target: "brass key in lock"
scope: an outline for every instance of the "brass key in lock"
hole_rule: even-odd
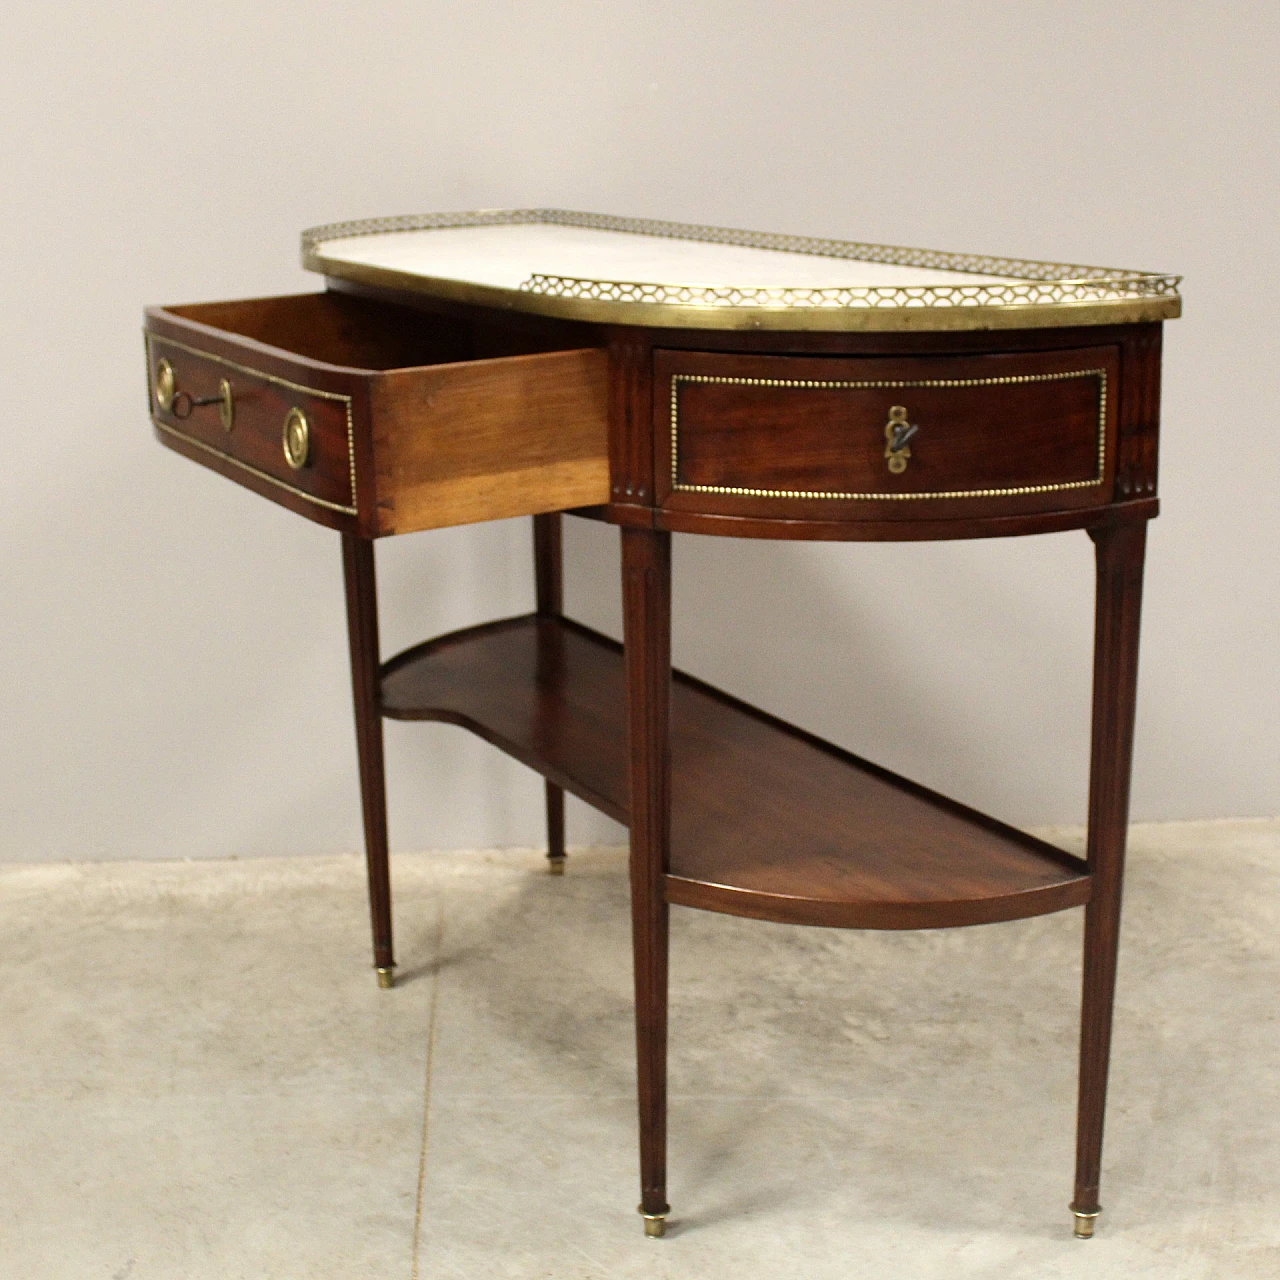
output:
[[[884,430],[886,442],[884,453],[889,471],[894,474],[900,474],[905,471],[911,452],[909,442],[919,430],[918,425],[907,422],[907,409],[902,406],[892,406],[889,411],[889,417]]]
[[[234,396],[229,380],[224,378],[219,381],[219,393],[214,396],[194,397],[188,392],[178,387],[176,373],[170,361],[162,358],[158,363],[154,383],[155,398],[161,409],[171,413],[180,420],[188,418],[194,408],[214,404],[218,406],[219,418],[224,429],[230,432],[234,424]]]

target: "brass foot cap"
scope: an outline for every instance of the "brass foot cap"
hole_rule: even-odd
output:
[[[394,987],[394,967],[377,967],[376,970],[378,986],[382,989],[390,989]]]
[[[639,1206],[638,1211],[644,1219],[644,1233],[647,1238],[660,1238],[665,1235],[666,1225],[666,1212],[655,1214],[645,1213],[643,1206]]]
[[[1074,1237],[1081,1239],[1088,1239],[1093,1237],[1095,1223],[1101,1211],[1084,1212],[1072,1210],[1074,1221]]]
[[[565,872],[565,855],[548,855],[548,866],[549,874],[556,876],[563,876]]]

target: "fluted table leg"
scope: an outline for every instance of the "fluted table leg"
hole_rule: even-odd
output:
[[[664,892],[664,877],[669,861],[670,805],[670,534],[641,529],[623,529],[622,534],[624,618],[630,790],[630,867],[636,1007],[642,1212],[648,1236],[662,1236],[669,1207],[666,1200],[666,1094],[668,979],[668,908]]]
[[[355,719],[375,966],[380,987],[391,988],[394,974],[382,718],[381,713],[376,581],[372,540],[343,533],[342,544]]]
[[[536,613],[541,617],[560,617],[563,610],[563,580],[562,515],[557,512],[533,516],[536,601]],[[564,790],[549,780],[545,782],[545,791],[549,872],[554,875],[563,875],[565,864]]]
[[[1083,986],[1075,1195],[1071,1206],[1076,1237],[1091,1237],[1099,1210],[1099,1182],[1118,949],[1136,699],[1139,628],[1146,532],[1146,521],[1089,531],[1096,545],[1097,579],[1088,857],[1093,879],[1092,897],[1085,912]]]

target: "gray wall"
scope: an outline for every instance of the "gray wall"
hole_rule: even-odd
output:
[[[1151,820],[1280,812],[1277,691],[1277,312],[1276,10],[1272,4],[956,3],[344,3],[54,3],[10,6],[1,21],[4,472],[0,634],[0,859],[241,855],[354,849],[359,839],[337,538],[160,449],[146,422],[139,320],[143,304],[258,295],[318,286],[296,266],[298,229],[334,218],[537,203],[792,232],[1184,271],[1187,316],[1167,328],[1162,516],[1152,531],[1136,779],[1135,815]],[[777,545],[677,538],[675,654],[682,665],[817,731],[1016,821],[1071,821],[1083,812],[1091,603],[1090,544],[1075,535],[964,545]],[[540,841],[537,780],[459,730],[395,725],[388,728],[394,845],[398,848]],[[530,607],[529,526],[526,521],[412,536],[379,547],[386,652],[439,630]],[[568,601],[590,623],[617,630],[616,533],[570,522]],[[617,828],[575,806],[571,838],[617,838]]]

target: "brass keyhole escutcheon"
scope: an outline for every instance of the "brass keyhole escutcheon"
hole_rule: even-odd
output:
[[[310,446],[309,425],[306,415],[301,409],[295,406],[289,410],[284,421],[283,434],[283,450],[286,461],[292,470],[299,470],[308,464]]]
[[[884,430],[886,442],[884,453],[889,471],[895,475],[903,473],[911,456],[909,441],[918,432],[919,427],[908,422],[908,409],[903,406],[891,406]]]
[[[154,382],[154,392],[157,403],[161,409],[167,412],[171,410],[177,390],[176,375],[173,367],[169,360],[162,358],[157,364]]]

